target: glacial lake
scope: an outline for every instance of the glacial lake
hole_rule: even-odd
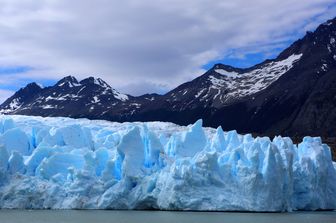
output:
[[[292,222],[299,223],[310,223],[314,222],[321,223],[336,223],[336,211],[324,212],[304,212],[282,213],[251,213],[229,212],[180,212],[158,211],[131,211],[77,210],[0,210],[0,222],[3,223],[134,223],[199,223],[203,222],[210,223],[246,223],[244,222],[263,223],[269,222],[276,223],[288,223]]]

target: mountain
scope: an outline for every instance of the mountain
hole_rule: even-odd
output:
[[[130,96],[120,93],[111,87],[105,82],[99,78],[98,79],[90,77],[79,82],[75,77],[67,76],[59,81],[52,87],[41,88],[35,83],[29,84],[24,88],[21,89],[1,105],[2,113],[29,114],[47,116],[63,116],[86,117],[92,113],[96,116],[101,115],[107,109],[116,104],[129,100]]]
[[[305,135],[316,135],[331,136],[335,135],[336,127],[336,53],[336,18],[320,25],[314,33],[309,33],[303,38],[294,43],[277,57],[276,61],[284,60],[292,55],[302,55],[292,68],[285,73],[276,81],[266,89],[253,96],[252,100],[240,101],[231,106],[221,108],[216,114],[211,117],[210,123],[214,123],[217,121],[224,123],[230,128],[235,127],[241,131],[244,132],[249,130],[270,135],[275,134],[296,135],[300,136]]]
[[[28,85],[17,92],[0,106],[0,113],[51,116],[67,116],[76,118],[85,117],[93,119],[103,119],[115,121],[170,121],[179,124],[190,124],[202,117],[204,125],[216,127],[220,124],[224,130],[236,129],[240,132],[252,132],[260,134],[274,135],[278,134],[294,136],[313,135],[334,136],[336,131],[336,17],[321,25],[313,32],[309,32],[282,52],[274,59],[265,61],[252,67],[243,69],[221,64],[216,64],[204,74],[191,81],[181,85],[164,95],[148,94],[138,97],[122,94],[114,89],[101,79],[92,77],[79,81],[75,77],[67,76],[51,87],[42,88],[34,83]]]
[[[20,107],[25,108],[26,104],[26,102],[31,100],[32,96],[33,97],[42,91],[42,87],[34,82],[29,84],[25,87],[17,91],[14,95],[9,98],[0,106],[1,108],[1,113],[11,113],[21,109],[22,108]]]

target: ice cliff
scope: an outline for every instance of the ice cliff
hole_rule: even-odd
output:
[[[329,147],[321,142],[320,138],[305,137],[301,144],[295,145],[288,137],[276,137],[272,140],[266,137],[253,138],[250,134],[240,135],[235,131],[225,132],[221,129],[203,128],[201,119],[191,126],[180,126],[170,123],[155,122],[141,123],[116,123],[104,121],[77,120],[68,118],[48,118],[21,116],[0,116],[0,208],[102,209],[153,209],[176,210],[226,210],[249,211],[276,211],[336,209],[336,174]]]

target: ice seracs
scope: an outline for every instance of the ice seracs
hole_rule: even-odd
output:
[[[250,134],[240,135],[235,131],[224,132],[221,127],[215,129],[202,127],[202,119],[190,126],[180,126],[170,123],[156,122],[116,123],[104,121],[91,121],[86,119],[48,118],[21,116],[0,116],[0,208],[105,209],[139,209],[237,211],[278,211],[336,209],[336,178],[335,165],[332,161],[329,147],[321,142],[320,138],[305,137],[302,143],[295,145],[290,138],[277,136],[272,140],[266,137],[253,138]]]

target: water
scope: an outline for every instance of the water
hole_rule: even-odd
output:
[[[243,223],[247,222],[260,223],[268,222],[277,223],[286,223],[290,222],[301,223],[308,223],[312,222],[323,223],[336,223],[336,212],[305,212],[283,213],[250,213],[228,212],[177,212],[155,211],[118,211],[88,210],[33,210],[0,210],[0,222],[3,223],[82,223],[150,223],[197,223],[201,222],[212,223]]]

